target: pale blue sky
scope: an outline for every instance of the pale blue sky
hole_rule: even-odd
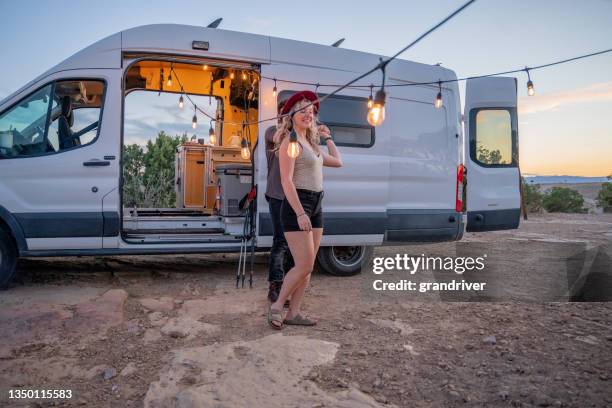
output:
[[[224,17],[221,28],[329,44],[345,36],[343,47],[388,55],[393,54],[463,2],[454,0],[370,1],[328,1],[288,2],[270,1],[266,2],[158,1],[60,1],[47,2],[22,0],[18,2],[0,1],[0,54],[3,62],[0,66],[0,98],[4,97],[41,73],[72,54],[103,37],[133,26],[156,23],[204,25],[218,17]],[[493,72],[539,64],[612,47],[612,0],[549,0],[527,1],[480,0],[438,31],[404,54],[402,58],[428,63],[441,62],[460,76]],[[537,96],[527,99],[524,76],[519,74],[521,160],[523,173],[591,175],[612,174],[612,53],[577,62],[533,72]]]

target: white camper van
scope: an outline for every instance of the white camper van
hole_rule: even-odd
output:
[[[130,29],[105,38],[63,61],[0,102],[0,285],[5,285],[14,272],[17,257],[238,252],[244,233],[245,216],[231,208],[253,184],[257,186],[255,228],[251,243],[260,251],[272,244],[272,225],[264,193],[267,175],[264,133],[275,121],[254,124],[259,120],[276,116],[277,101],[297,91],[313,87],[293,83],[343,84],[378,64],[380,56],[329,46],[230,31],[182,25],[150,25]],[[439,85],[398,86],[394,85],[457,79],[453,70],[398,59],[387,66],[387,87],[386,121],[376,128],[366,122],[368,87],[350,87],[322,102],[320,120],[329,126],[343,157],[343,167],[325,169],[324,234],[317,259],[322,270],[343,276],[357,273],[376,245],[459,240],[466,231],[485,231],[518,228],[520,211],[516,80],[512,78],[482,78],[468,81],[463,115],[456,81],[442,84],[443,107],[434,107]],[[221,120],[212,125],[216,141],[186,140],[177,147],[174,180],[175,202],[158,205],[126,201],[126,151],[134,134],[125,117],[141,107],[133,106],[164,97],[205,98]],[[252,156],[247,160],[240,156],[240,140],[246,139]],[[359,85],[380,84],[379,71],[360,81]],[[209,120],[199,114],[199,129],[208,135]],[[322,95],[334,89],[321,86],[317,91]],[[245,87],[254,92],[245,102]]]

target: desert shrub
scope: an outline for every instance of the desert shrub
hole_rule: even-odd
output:
[[[602,207],[605,212],[612,212],[612,182],[604,182],[598,194],[596,199],[598,206]]]
[[[547,212],[579,213],[584,211],[583,209],[584,199],[582,195],[575,190],[564,187],[553,187],[550,191],[545,194],[543,198],[543,205]]]
[[[176,206],[176,195],[174,190],[175,168],[175,153],[178,146],[188,140],[187,135],[171,137],[161,130],[153,141],[148,140],[146,148],[134,144],[123,147],[123,201],[125,206],[130,207],[161,208],[172,208]]]
[[[523,193],[526,207],[528,212],[539,212],[542,208],[543,199],[543,195],[540,189],[540,185],[536,184],[530,184],[526,183],[523,177]]]

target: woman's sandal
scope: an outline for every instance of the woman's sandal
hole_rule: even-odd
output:
[[[317,325],[316,321],[310,320],[298,314],[299,315],[297,315],[290,319],[285,319],[284,318],[283,323],[289,325],[311,326]]]
[[[270,326],[275,329],[278,330],[282,329],[283,323],[283,318],[282,311],[276,310],[275,310],[270,307],[268,313],[267,319]]]

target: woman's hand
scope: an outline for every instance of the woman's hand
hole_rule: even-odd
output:
[[[309,217],[306,213],[302,213],[297,219],[300,229],[304,231],[311,231],[312,227],[311,222]]]
[[[329,128],[326,125],[322,124],[317,127],[319,137],[322,138],[328,137],[331,136],[331,132]]]

